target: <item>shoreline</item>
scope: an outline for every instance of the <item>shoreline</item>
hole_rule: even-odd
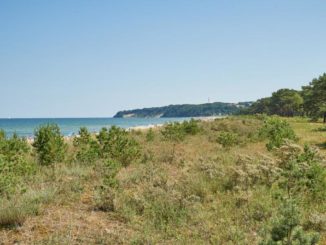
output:
[[[166,123],[170,123],[168,122],[165,123],[155,124],[141,125],[124,128],[125,130],[129,131],[129,132],[134,130],[145,131],[152,128],[153,129],[157,129],[163,127]],[[192,119],[201,121],[206,122],[213,121],[216,119],[222,119],[228,117],[226,116],[209,116],[205,117],[188,117],[190,118],[183,120],[178,121],[181,122]],[[71,135],[65,135],[63,136],[64,140],[68,142],[72,140],[74,137],[78,137],[78,134],[73,134]],[[28,143],[32,144],[34,141],[34,136],[28,136],[30,137],[25,137]],[[98,135],[99,131],[95,131],[97,132],[91,132],[92,135]],[[82,125],[79,127],[83,127]]]

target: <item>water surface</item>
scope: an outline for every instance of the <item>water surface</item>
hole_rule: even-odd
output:
[[[86,127],[92,132],[97,132],[103,127],[109,127],[115,125],[124,128],[139,126],[155,125],[159,124],[163,124],[167,122],[173,122],[186,120],[190,118],[31,118],[25,119],[0,119],[0,129],[4,130],[8,136],[12,135],[15,131],[19,136],[26,137],[32,137],[35,131],[39,126],[44,125],[49,123],[53,123],[58,124],[61,130],[62,134],[66,136],[70,136],[78,133],[79,127]]]

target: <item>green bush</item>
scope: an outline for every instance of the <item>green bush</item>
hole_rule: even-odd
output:
[[[124,166],[130,165],[129,164],[140,157],[140,148],[138,143],[129,135],[127,131],[116,126],[112,126],[109,130],[106,128],[102,128],[98,136],[97,137],[99,142],[100,148],[100,152],[102,157],[112,159],[119,162]]]
[[[161,132],[162,135],[165,140],[170,141],[177,143],[183,141],[186,135],[183,127],[181,123],[177,122],[173,122],[175,123],[169,123],[165,125]]]
[[[33,163],[28,160],[28,153],[30,148],[25,139],[19,137],[15,134],[10,138],[6,138],[4,131],[0,131],[0,194],[6,195],[8,197],[19,189],[18,186],[22,190],[24,189],[22,181],[23,178],[31,174],[35,171],[35,167]]]
[[[0,155],[0,194],[4,195],[9,196],[15,192],[16,192],[19,186],[22,192],[24,190],[23,183],[22,181],[24,177],[30,175],[35,172],[35,165],[32,163],[28,161],[23,157],[21,156],[17,157],[13,160],[10,161],[7,159],[2,155]]]
[[[196,135],[200,130],[200,126],[199,128],[198,121],[196,120],[192,119],[189,121],[184,121],[182,124],[183,129],[185,133],[185,134]]]
[[[265,121],[263,126],[260,130],[260,135],[268,139],[269,141],[266,146],[268,150],[272,150],[273,148],[277,148],[281,146],[285,141],[286,140],[293,140],[293,141],[297,140],[297,138],[294,131],[286,120],[283,120],[277,117],[268,117]]]
[[[39,127],[35,132],[35,139],[33,145],[37,153],[40,164],[45,165],[49,165],[55,162],[60,162],[64,160],[66,151],[66,145],[63,137],[61,134],[59,126],[55,124],[49,124]]]
[[[221,132],[218,137],[217,140],[217,142],[223,146],[225,148],[229,148],[239,143],[239,136],[237,134],[230,132]]]
[[[99,146],[96,140],[92,138],[92,137],[87,128],[83,127],[79,129],[79,134],[78,136],[74,138],[73,144],[76,149],[77,149],[76,152],[75,156],[77,161],[80,162],[85,163],[89,163],[93,162],[97,159],[99,158]]]
[[[310,232],[304,231],[301,225],[301,218],[300,211],[297,205],[294,200],[288,199],[290,200],[285,200],[278,210],[278,215],[273,219],[272,226],[269,230],[264,240],[260,242],[260,245],[276,245],[280,244],[293,245],[313,245],[318,243],[319,239],[319,234],[315,232]]]
[[[322,201],[326,200],[326,170],[323,164],[323,160],[316,150],[306,145],[303,149],[297,145],[288,143],[279,148],[278,153],[279,157],[278,166],[281,170],[280,173],[280,177],[278,181],[279,186],[286,191],[288,197],[304,197]]]

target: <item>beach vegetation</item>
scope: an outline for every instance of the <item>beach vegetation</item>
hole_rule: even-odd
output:
[[[140,158],[140,147],[137,141],[133,138],[130,135],[126,130],[115,126],[113,126],[109,129],[103,127],[97,137],[99,143],[100,149],[100,153],[103,158],[110,159],[117,161],[124,166],[126,166]]]
[[[173,123],[167,124],[159,128],[145,129],[142,134],[114,127],[102,129],[98,135],[92,134],[85,128],[81,128],[79,134],[71,138],[62,138],[66,146],[64,151],[65,159],[74,159],[70,161],[58,159],[51,161],[52,168],[40,162],[40,154],[35,146],[32,152],[28,143],[18,142],[18,137],[1,137],[0,183],[0,237],[5,244],[25,241],[36,244],[57,243],[68,244],[155,244],[159,243],[174,244],[314,244],[322,244],[326,241],[325,194],[326,185],[325,150],[321,145],[325,140],[326,132],[319,130],[323,125],[303,118],[282,118],[265,115],[253,116],[247,115],[204,121]],[[48,144],[50,136],[41,136],[36,142]],[[273,145],[270,152],[265,146],[271,141]],[[216,142],[221,134],[220,140],[221,148]],[[55,136],[62,135],[55,130]],[[148,139],[148,133],[155,137]],[[4,146],[11,140],[10,146]]]
[[[239,137],[236,133],[228,132],[227,132],[221,131],[217,138],[217,142],[223,146],[225,148],[229,148],[239,143]]]
[[[155,134],[152,128],[149,128],[146,134],[146,141],[148,142],[152,142],[154,140],[155,136]]]
[[[78,136],[73,139],[73,145],[76,150],[75,155],[76,161],[82,163],[92,163],[98,159],[100,155],[100,152],[99,145],[97,141],[91,134],[86,127],[82,127],[79,131]]]
[[[275,148],[279,148],[282,144],[284,144],[286,140],[290,140],[294,141],[298,139],[297,138],[294,131],[286,120],[284,120],[278,117],[268,117],[264,122],[263,126],[260,130],[260,136],[264,137],[268,139],[268,143],[266,144],[267,150],[271,150]]]
[[[48,124],[38,128],[35,132],[35,136],[33,146],[37,154],[39,163],[42,165],[50,165],[64,160],[67,146],[61,133],[58,125],[54,124]]]

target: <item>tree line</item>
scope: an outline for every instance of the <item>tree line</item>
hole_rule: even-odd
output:
[[[271,97],[268,97],[260,99],[255,102],[248,108],[241,110],[241,114],[258,114],[277,115],[289,117],[298,116],[307,116],[317,121],[321,116],[326,124],[326,72],[324,74],[312,80],[307,86],[303,86],[301,90],[287,89],[281,89],[273,93]]]

